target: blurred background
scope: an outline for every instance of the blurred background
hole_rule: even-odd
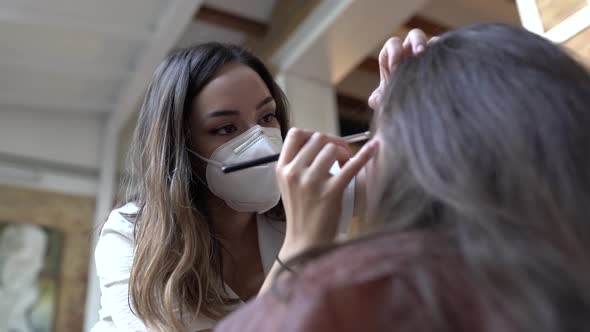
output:
[[[0,331],[86,331],[97,319],[99,292],[91,254],[97,230],[115,203],[121,180],[125,173],[124,162],[142,96],[156,66],[172,50],[207,41],[229,42],[248,46],[270,67],[291,101],[294,125],[340,136],[367,130],[371,117],[366,99],[379,82],[378,51],[390,36],[404,37],[410,29],[419,28],[432,36],[468,24],[493,21],[525,27],[567,47],[582,61],[590,66],[590,1],[584,0],[210,0],[0,0]]]

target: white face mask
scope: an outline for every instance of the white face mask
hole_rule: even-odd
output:
[[[199,158],[207,162],[206,173],[207,184],[212,193],[225,201],[228,206],[237,211],[264,213],[277,205],[280,199],[280,193],[275,174],[275,163],[253,167],[233,173],[223,173],[221,169],[222,166],[251,160],[279,153],[282,147],[282,138],[280,129],[276,128],[264,127],[258,125],[251,128],[239,136],[224,144],[215,150],[209,159],[203,157],[193,152]]]

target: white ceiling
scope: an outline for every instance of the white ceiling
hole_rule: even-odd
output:
[[[0,95],[0,109],[43,111],[66,111],[93,114],[111,112],[130,77],[152,35],[169,0],[0,0]],[[184,47],[207,41],[216,41],[241,44],[246,38],[245,34],[200,22],[192,22],[178,42],[176,47]],[[209,0],[204,3],[209,6],[263,22],[269,21],[276,0]]]
[[[92,113],[111,111],[123,86],[134,67],[139,54],[150,38],[160,14],[166,4],[166,0],[0,0],[0,97],[0,109],[21,109],[39,111],[68,111]]]
[[[0,0],[0,109],[44,111],[68,111],[92,114],[103,114],[113,110],[121,92],[130,78],[143,50],[147,45],[169,0]],[[518,16],[509,1],[465,0],[434,0],[419,13],[432,20],[451,26],[486,20],[492,20],[518,24]],[[207,41],[241,43],[248,37],[243,33],[200,22],[191,22],[175,47],[185,47]],[[269,23],[276,0],[206,0],[206,5],[231,13]],[[342,84],[347,93],[360,96],[365,94],[368,89],[362,83],[356,94],[352,81],[375,81],[366,77],[358,80],[350,79]]]

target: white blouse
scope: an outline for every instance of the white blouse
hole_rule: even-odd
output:
[[[129,306],[129,295],[128,291],[131,266],[133,260],[134,244],[133,230],[135,225],[120,214],[136,213],[137,208],[134,204],[130,203],[120,208],[113,210],[101,231],[95,251],[95,262],[101,290],[101,308],[99,312],[99,320],[90,332],[135,331],[148,331],[143,322],[132,313]],[[262,215],[258,215],[257,221],[260,252],[264,273],[268,274],[281,247],[284,240],[285,228],[285,222],[270,221]],[[191,331],[196,331],[213,328],[215,321],[200,314],[191,326]],[[234,292],[228,287],[230,295],[237,298]]]

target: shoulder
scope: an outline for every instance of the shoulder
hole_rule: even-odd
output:
[[[97,262],[102,261],[108,262],[112,259],[114,253],[118,257],[131,255],[134,243],[134,223],[129,219],[128,214],[133,214],[137,212],[137,208],[134,203],[129,203],[121,207],[113,210],[110,214],[107,220],[102,227],[95,249],[95,258]]]
[[[385,284],[390,285],[412,277],[417,270],[426,270],[433,273],[434,266],[440,261],[452,260],[437,254],[443,252],[443,244],[440,251],[435,252],[429,248],[437,247],[437,242],[445,241],[428,232],[412,232],[392,234],[381,234],[350,241],[321,254],[304,259],[302,263],[294,267],[296,274],[285,272],[276,284],[277,288],[291,289],[295,287],[302,291],[312,294],[325,294],[346,289],[380,287]]]
[[[300,274],[301,279],[316,287],[338,287],[357,283],[382,276],[389,276],[399,274],[425,254],[424,246],[426,234],[416,233],[384,235],[349,242],[304,264]]]
[[[110,213],[109,217],[103,226],[95,248],[94,255],[98,276],[102,278],[101,282],[106,283],[103,285],[112,285],[113,282],[118,282],[128,279],[130,268],[132,264],[134,251],[134,223],[129,220],[125,215],[137,212],[135,204],[130,203],[114,210]]]
[[[388,331],[395,327],[401,330],[417,330],[430,328],[426,310],[427,302],[420,288],[433,286],[437,289],[443,289],[445,293],[451,294],[456,288],[444,290],[446,285],[440,284],[441,277],[437,276],[439,270],[438,265],[445,266],[445,270],[460,273],[453,265],[455,258],[443,258],[444,255],[431,254],[426,248],[434,244],[430,236],[420,233],[385,235],[342,246],[307,263],[295,274],[285,275],[277,281],[275,288],[236,314],[221,325],[223,331],[232,331],[244,325],[252,328],[242,331],[266,331],[279,330],[287,324],[291,327],[298,326],[294,330],[349,331],[361,330],[368,331]],[[458,286],[460,282],[451,278],[453,286]]]
[[[100,236],[101,238],[107,235],[112,234],[118,234],[131,241],[133,240],[134,226],[135,224],[130,220],[128,215],[131,215],[137,213],[138,209],[135,203],[128,203],[117,209],[112,210],[107,220],[103,226],[101,230]]]
[[[386,308],[394,316],[401,312],[408,316],[407,307],[409,303],[423,307],[435,297],[441,306],[465,308],[464,303],[475,301],[478,291],[469,275],[469,271],[461,255],[451,244],[451,239],[426,231],[414,231],[379,236],[346,245],[305,264],[298,274],[283,283],[286,289],[290,289],[288,283],[297,285],[298,289],[311,296],[315,296],[318,301],[327,301],[331,303],[344,303],[346,298],[354,298],[360,303],[366,303],[369,310],[379,307]],[[348,311],[347,305],[342,305],[341,313]],[[365,312],[366,317],[375,312]]]

